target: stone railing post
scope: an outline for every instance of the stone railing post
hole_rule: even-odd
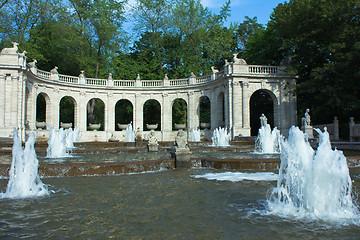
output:
[[[213,65],[211,68],[212,72],[211,77],[211,81],[217,80],[216,79],[216,73],[219,71],[215,69]]]
[[[35,60],[29,63],[28,64],[30,68],[30,71],[35,75],[37,75],[37,65],[36,67],[37,60],[33,59]]]
[[[141,81],[140,74],[137,74],[137,77],[135,83],[135,87],[141,87]]]
[[[334,133],[334,140],[339,140],[339,122],[336,116],[335,116],[333,121]]]
[[[349,128],[349,134],[350,142],[353,142],[354,130],[355,124],[354,117],[350,117]]]
[[[196,77],[194,73],[192,72],[190,77],[189,80],[189,85],[192,85],[196,83]]]
[[[168,77],[166,73],[165,76],[163,80],[163,86],[170,86],[170,82]]]
[[[51,74],[51,80],[58,81],[59,81],[59,74],[57,70],[59,68],[55,66],[50,72]]]
[[[86,78],[84,74],[84,70],[79,71],[81,72],[79,76],[79,83],[82,84],[86,84]]]
[[[106,85],[110,86],[114,86],[114,81],[112,77],[112,75],[113,74],[109,73],[108,80],[108,84]]]

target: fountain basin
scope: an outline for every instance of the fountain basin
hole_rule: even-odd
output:
[[[91,130],[92,129],[94,131],[96,131],[100,129],[101,125],[100,123],[98,124],[91,124],[90,122],[89,126]]]
[[[176,124],[175,122],[174,127],[174,128],[178,130],[183,129],[187,128],[186,127],[186,124]]]
[[[60,124],[60,128],[61,127],[65,129],[68,129],[72,127],[72,123],[65,123],[61,122]]]
[[[39,130],[45,129],[46,127],[46,122],[42,121],[44,122],[36,122],[36,128]]]
[[[130,125],[128,124],[122,124],[118,123],[117,125],[120,130],[124,130]]]
[[[211,123],[205,123],[201,122],[200,125],[201,128],[204,129],[209,129],[211,127]]]
[[[158,124],[146,124],[146,128],[149,130],[154,130],[158,128]]]
[[[45,178],[44,182],[53,186],[54,193],[49,196],[37,199],[12,201],[5,199],[1,201],[0,215],[3,222],[1,236],[5,238],[20,238],[26,234],[36,239],[57,238],[79,239],[77,238],[96,239],[112,238],[117,239],[212,239],[216,236],[221,239],[312,239],[328,240],[330,235],[332,239],[357,239],[360,232],[358,225],[325,224],[321,222],[301,221],[294,219],[290,220],[266,214],[266,207],[264,203],[268,189],[276,185],[276,181],[244,181],[236,182],[202,179],[193,176],[209,173],[222,173],[223,171],[203,169],[193,170],[168,170],[149,173],[112,176]],[[3,190],[6,184],[6,180],[0,180],[0,189]],[[360,178],[354,178],[354,186],[359,187]],[[353,169],[353,176],[359,175],[360,169]]]

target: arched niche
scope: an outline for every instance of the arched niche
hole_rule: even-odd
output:
[[[76,127],[75,126],[75,116],[76,102],[74,98],[69,96],[65,96],[63,97],[62,97],[59,104],[60,104],[59,121],[59,127],[62,127],[67,124],[70,123],[72,124],[72,128]]]
[[[118,131],[123,130],[119,128],[118,124],[123,124],[121,125],[127,124],[131,124],[129,123],[133,122],[133,106],[131,102],[129,100],[125,99],[120,99],[115,105],[115,130]]]
[[[250,120],[251,136],[256,136],[261,125],[260,122],[260,118],[261,114],[263,114],[267,117],[268,121],[267,121],[269,125],[273,128],[275,124],[275,111],[277,103],[276,97],[271,91],[263,89],[261,89],[256,91],[251,95],[250,100]]]
[[[94,130],[90,128],[90,124],[100,124],[100,128],[97,130],[102,131],[105,129],[105,105],[103,101],[101,99],[97,98],[93,98],[89,100],[87,104],[87,129],[90,130]]]
[[[210,125],[211,127],[211,103],[209,97],[205,96],[202,96],[199,100],[199,116],[200,126],[201,128],[204,123]]]
[[[146,130],[151,130],[147,128],[147,124],[152,125],[157,124],[157,128],[155,130],[159,131],[160,129],[161,131],[161,106],[159,102],[157,100],[153,99],[150,99],[146,101],[143,106],[143,129]]]
[[[43,126],[42,126],[38,124],[44,122],[46,123],[50,121],[51,111],[50,104],[50,100],[49,96],[45,93],[42,92],[38,94],[36,100],[36,127],[39,128],[45,129],[51,127],[46,125],[49,125],[47,124]]]
[[[185,100],[181,98],[178,98],[174,100],[172,106],[172,124],[173,130],[177,130],[175,128],[175,124],[187,124],[187,115],[188,117],[187,110],[187,104]]]

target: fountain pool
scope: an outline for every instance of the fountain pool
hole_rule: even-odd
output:
[[[332,223],[289,219],[267,214],[266,207],[266,197],[269,190],[276,185],[276,181],[241,181],[237,182],[209,180],[193,177],[206,173],[216,173],[225,171],[205,169],[193,169],[189,170],[168,170],[149,173],[111,176],[81,177],[44,178],[43,182],[50,185],[55,192],[49,196],[39,198],[15,199],[0,199],[0,239],[28,237],[37,239],[52,238],[86,238],[145,239],[292,239],[356,239],[360,232],[359,226],[349,223]],[[351,172],[354,188],[360,188],[360,168],[352,168]],[[6,188],[7,180],[3,179],[0,183],[1,192]]]

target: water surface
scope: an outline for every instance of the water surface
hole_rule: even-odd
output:
[[[195,169],[191,170],[170,170],[148,173],[113,176],[79,177],[44,178],[43,182],[51,185],[51,189],[56,192],[47,197],[14,200],[6,199],[0,199],[0,239],[24,238],[43,239],[49,238],[61,239],[65,238],[76,239],[103,239],[107,238],[124,239],[356,239],[360,233],[360,228],[353,224],[346,224],[288,219],[266,214],[266,198],[269,189],[276,185],[276,181],[255,181],[247,180],[235,182],[211,180],[192,177],[196,175],[224,171],[205,169]],[[360,180],[360,169],[351,169],[355,192],[359,188]],[[5,191],[7,180],[2,179],[0,183],[0,191]]]

